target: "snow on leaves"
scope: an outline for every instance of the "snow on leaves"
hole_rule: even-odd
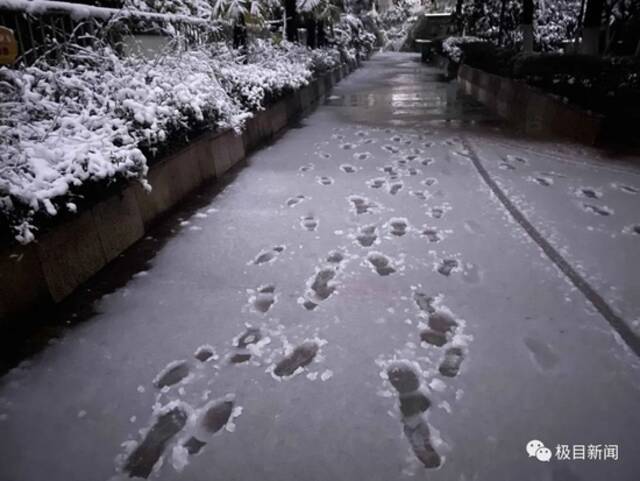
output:
[[[69,210],[69,195],[88,182],[101,182],[119,179],[139,179],[144,183],[149,155],[178,136],[197,128],[230,128],[240,131],[252,112],[262,109],[267,99],[276,97],[286,90],[296,89],[307,84],[315,72],[332,68],[339,63],[340,52],[332,48],[310,53],[306,48],[282,42],[279,46],[259,39],[249,50],[246,64],[222,43],[212,47],[171,52],[154,59],[120,57],[108,46],[97,46],[90,50],[74,44],[66,45],[62,60],[54,65],[42,61],[21,69],[0,68],[0,102],[4,107],[0,122],[0,157],[3,161],[0,177],[0,215],[7,219],[17,240],[25,244],[35,237],[34,217],[55,216],[62,210]]]

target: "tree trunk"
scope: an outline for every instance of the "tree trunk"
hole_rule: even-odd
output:
[[[504,28],[504,21],[506,9],[506,0],[502,0],[501,3],[501,7],[499,23],[499,33],[498,44],[501,45],[503,44]]]
[[[583,25],[581,52],[588,55],[598,55],[600,50],[600,34],[604,4],[604,0],[587,0],[584,20]]]
[[[578,52],[580,34],[582,27],[584,13],[585,5],[585,0],[581,0],[579,15],[576,24],[576,28],[574,40],[574,51]]]
[[[523,50],[525,53],[529,53],[533,52],[534,36],[533,28],[534,14],[534,4],[533,0],[523,0],[523,8],[520,25],[523,37]]]
[[[298,39],[298,14],[297,9],[296,0],[285,0],[284,3],[287,20],[286,25],[286,39],[291,42],[296,42]]]
[[[327,42],[326,34],[325,29],[325,25],[324,20],[318,20],[317,25],[318,34],[317,38],[317,42],[319,47],[323,47],[326,46]]]
[[[455,17],[457,32],[458,34],[462,34],[463,30],[463,24],[462,9],[464,0],[457,0],[456,4],[455,13]]]
[[[233,25],[233,45],[236,49],[245,47],[247,43],[247,32],[245,18],[243,14],[240,14],[236,20]]]
[[[317,29],[317,23],[313,15],[309,15],[305,23],[305,27],[307,31],[307,46],[313,49],[317,48],[317,35],[316,37]]]

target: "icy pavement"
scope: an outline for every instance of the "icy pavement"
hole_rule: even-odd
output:
[[[566,161],[567,152],[545,154],[506,135],[477,104],[457,97],[450,85],[439,82],[437,72],[419,64],[412,54],[379,54],[337,87],[323,106],[271,146],[253,155],[222,192],[167,223],[171,236],[150,235],[117,263],[137,266],[142,251],[157,251],[143,270],[84,310],[93,312],[88,321],[68,329],[65,335],[3,378],[0,393],[0,480],[111,480],[136,476],[164,480],[389,480],[418,479],[442,480],[635,481],[640,470],[640,362],[597,310],[544,253],[486,185],[469,157],[471,148],[512,198],[579,270],[623,316],[636,316],[640,305],[633,262],[640,236],[623,230],[639,221],[632,216],[639,197],[621,187],[638,188],[637,171],[594,162]],[[558,460],[556,445],[617,445],[618,460]],[[538,439],[554,452],[550,463],[528,457],[525,446]],[[584,202],[612,210],[613,216],[582,210]],[[542,185],[535,177],[552,178],[550,185]]]

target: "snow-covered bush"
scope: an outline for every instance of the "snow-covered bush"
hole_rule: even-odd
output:
[[[580,8],[580,0],[556,0],[552,3],[548,2],[538,2],[538,7],[535,11],[534,27],[535,43],[539,50],[544,51],[557,51],[562,47],[563,43],[574,38],[578,23]]]
[[[519,27],[522,10],[522,2],[518,0],[506,0],[503,7],[503,0],[488,0],[484,1],[470,0],[465,0],[463,4],[461,24],[467,34],[476,36],[509,47],[519,46],[522,41],[522,35]],[[578,21],[581,0],[534,0],[534,29],[536,48],[543,51],[549,51],[558,50],[564,42],[573,38]]]
[[[247,53],[247,63],[238,62],[239,55],[233,53],[222,60],[214,61],[215,68],[219,73],[220,80],[225,87],[229,95],[241,102],[247,110],[254,111],[262,109],[268,100],[277,97],[287,91],[299,88],[307,84],[313,75],[319,71],[314,68],[314,55],[312,50],[305,47],[287,42],[281,42],[278,46],[269,40],[257,39],[248,46]]]
[[[460,63],[462,59],[463,50],[459,47],[467,43],[476,42],[482,42],[483,40],[477,37],[471,36],[465,36],[461,37],[449,37],[444,40],[442,44],[442,51],[445,56],[452,61],[456,63]]]
[[[33,240],[36,229],[33,222],[65,211],[74,212],[81,188],[92,182],[110,182],[120,179],[139,179],[144,182],[149,160],[157,150],[193,132],[212,128],[241,130],[246,119],[272,99],[307,84],[314,75],[332,68],[340,62],[340,52],[335,48],[313,50],[286,42],[276,45],[272,41],[257,40],[248,47],[245,59],[222,43],[193,48],[178,47],[154,59],[135,57],[122,58],[108,45],[98,42],[90,49],[69,42],[55,65],[42,60],[30,66],[17,69],[0,67],[0,102],[3,114],[0,118],[0,157],[3,161],[0,171],[0,219],[9,224],[16,239],[25,243]]]
[[[344,14],[334,28],[334,43],[339,49],[343,57],[343,61],[347,61],[351,62],[357,60],[358,58],[363,59],[373,52],[376,44],[376,35],[372,32],[368,30],[363,22],[358,16],[351,14]]]
[[[4,67],[0,70],[0,101],[3,107],[3,115],[0,121],[0,157],[4,160],[0,174],[0,208],[17,230],[16,237],[21,243],[33,240],[33,232],[27,227],[31,218],[44,212],[51,217],[61,209],[75,210],[73,203],[59,201],[86,182],[120,178],[143,178],[148,170],[145,154],[177,132],[207,124],[240,129],[248,114],[237,100],[227,93],[217,78],[210,52],[194,50],[165,56],[153,61],[137,58],[120,58],[109,46],[97,46],[91,50],[71,44],[59,64],[53,65],[42,62],[17,70]]]

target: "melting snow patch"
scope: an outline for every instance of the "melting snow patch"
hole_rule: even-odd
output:
[[[329,379],[333,376],[333,371],[328,369],[327,369],[320,375],[320,379],[323,381],[327,381]]]
[[[228,421],[227,422],[225,426],[225,429],[229,432],[234,432],[236,428],[235,419],[236,419],[241,415],[243,411],[243,407],[241,406],[236,406],[233,410]]]
[[[446,385],[443,381],[438,378],[433,378],[429,384],[430,389],[437,392],[442,392],[446,389]]]

